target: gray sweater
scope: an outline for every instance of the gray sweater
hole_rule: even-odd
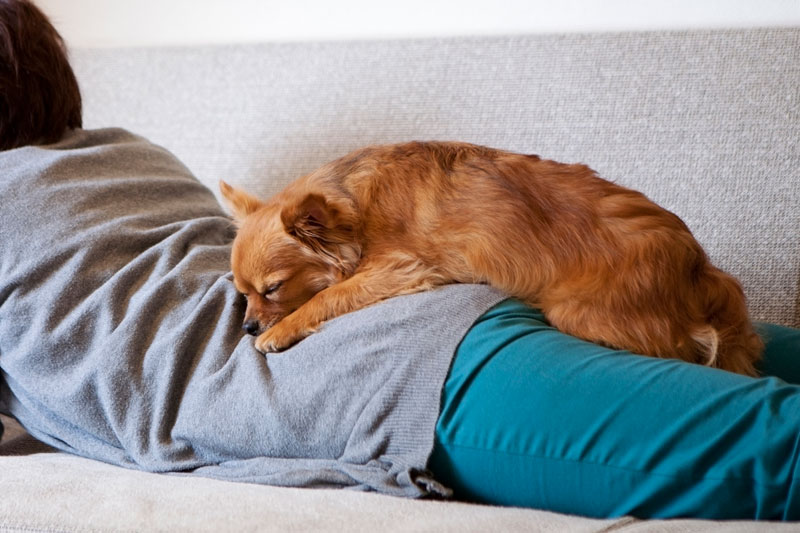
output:
[[[120,129],[72,132],[56,145],[0,151],[0,410],[17,418],[35,437],[59,449],[114,464],[151,471],[196,474],[225,479],[290,486],[350,487],[408,496],[448,492],[424,471],[432,446],[442,387],[457,343],[476,318],[504,297],[486,286],[456,285],[425,293],[401,297],[331,320],[322,330],[284,353],[263,357],[241,331],[244,302],[230,282],[229,257],[233,228],[212,195],[169,152]]]

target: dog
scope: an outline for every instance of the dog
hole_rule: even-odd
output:
[[[412,142],[367,147],[346,155],[293,182],[267,202],[220,181],[220,189],[238,228],[230,253],[234,284],[248,300],[243,330],[256,337],[255,348],[264,353],[281,351],[313,333],[327,320],[393,296],[427,290],[448,283],[487,283],[541,310],[549,322],[562,332],[602,345],[660,358],[670,357],[753,376],[763,346],[749,319],[743,290],[737,280],[713,265],[684,222],[640,193],[605,180],[584,164],[568,164],[466,143],[446,142]]]

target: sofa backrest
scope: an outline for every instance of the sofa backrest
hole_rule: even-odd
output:
[[[585,162],[606,178],[640,190],[684,219],[717,264],[742,279],[755,318],[800,326],[800,28],[740,30],[549,35],[385,41],[259,44],[176,48],[78,49],[71,54],[84,96],[85,127],[122,126],[172,150],[214,192],[221,177],[265,197],[277,191],[289,181],[361,145],[420,139],[462,140],[569,162]]]

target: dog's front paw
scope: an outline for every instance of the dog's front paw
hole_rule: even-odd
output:
[[[255,348],[262,353],[273,353],[282,351],[292,346],[314,332],[314,328],[304,327],[296,327],[289,321],[284,319],[279,322],[257,337],[255,344]]]

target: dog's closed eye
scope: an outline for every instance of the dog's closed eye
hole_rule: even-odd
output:
[[[282,280],[281,282],[277,282],[270,285],[263,291],[262,296],[266,297],[273,294],[279,290],[283,283]]]

